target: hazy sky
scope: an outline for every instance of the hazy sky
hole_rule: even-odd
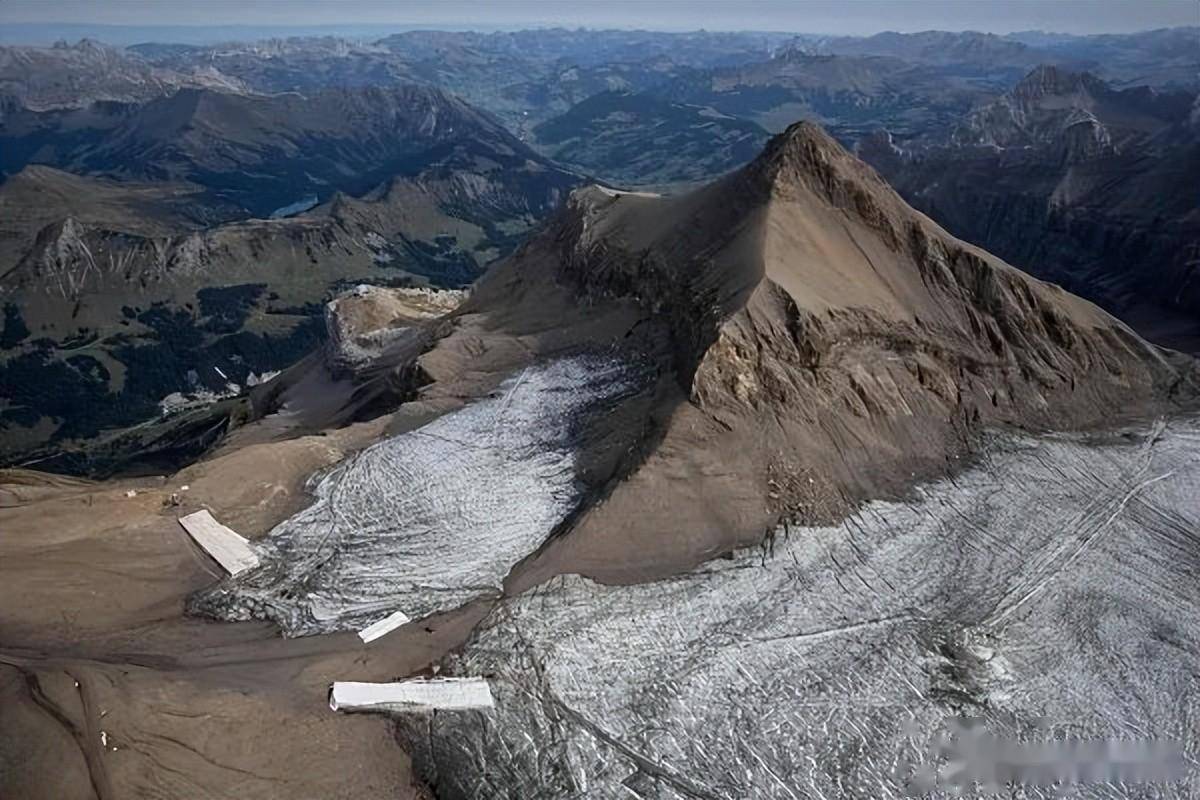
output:
[[[199,25],[304,26],[378,24],[490,29],[554,25],[675,30],[765,30],[822,33],[867,34],[884,30],[971,29],[1002,33],[1031,29],[1075,33],[1125,32],[1162,27],[1200,24],[1200,0],[476,0],[428,0],[422,3],[411,0],[0,0],[0,24],[35,23],[146,25]]]

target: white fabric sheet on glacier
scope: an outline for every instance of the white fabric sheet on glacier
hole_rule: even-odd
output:
[[[259,565],[259,559],[248,541],[231,529],[217,521],[208,510],[204,509],[179,518],[179,523],[196,543],[230,574],[235,576]]]
[[[365,643],[369,643],[408,623],[411,619],[401,611],[396,611],[359,631],[359,637]]]
[[[391,683],[335,682],[330,689],[330,708],[336,711],[352,711],[393,713],[422,713],[435,710],[448,711],[483,710],[493,708],[493,700],[487,681],[481,678],[436,678],[432,679],[416,679]]]

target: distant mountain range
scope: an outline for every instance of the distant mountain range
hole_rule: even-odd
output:
[[[204,186],[223,201],[237,204],[249,215],[262,216],[312,193],[326,199],[334,190],[360,195],[393,176],[411,177],[435,167],[440,171],[479,170],[509,179],[521,175],[529,165],[552,169],[545,159],[520,143],[490,117],[440,90],[404,83],[400,85],[262,96],[186,88],[139,105],[108,106],[93,128],[78,110],[10,114],[0,135],[4,150],[73,171],[134,179],[187,180]],[[544,203],[521,204],[512,213],[545,210]],[[22,125],[28,134],[12,136]],[[21,166],[8,161],[7,169]]]
[[[31,453],[50,441],[56,447],[157,414],[164,397],[209,398],[288,364],[325,335],[318,309],[331,293],[354,282],[462,286],[509,252],[587,175],[613,184],[676,191],[741,167],[777,132],[802,119],[816,121],[878,168],[914,204],[963,237],[1102,303],[1163,343],[1198,349],[1194,193],[1200,29],[1186,28],[1111,38],[933,32],[848,38],[746,33],[667,34],[641,31],[401,32],[381,38],[308,37],[225,43],[143,42],[124,49],[89,40],[46,47],[0,47],[0,298],[4,311],[0,378],[27,388],[0,405],[6,453]]]
[[[19,47],[11,48],[0,47],[0,97],[5,98],[10,108],[16,105],[34,111],[68,108],[86,108],[99,101],[131,103],[145,101],[168,94],[181,87],[212,88],[237,91],[247,88],[242,82],[206,67],[200,67],[182,72],[147,62],[119,49],[85,38],[72,46],[62,42],[50,48]]]
[[[558,160],[626,184],[643,185],[696,181],[728,170],[747,162],[759,151],[770,134],[754,121],[725,114],[709,106],[673,102],[655,94],[608,90],[592,96],[559,116],[546,121],[533,129],[535,143]]]
[[[963,238],[974,241],[1040,277],[1054,281],[1122,315],[1155,340],[1188,350],[1200,350],[1200,135],[1197,95],[1187,91],[1159,91],[1144,87],[1117,90],[1093,75],[1044,66],[1032,70],[1013,90],[970,112],[941,142],[902,142],[884,134],[863,142],[859,149],[911,202]]]
[[[489,116],[439,90],[426,86],[398,85],[259,96],[186,86],[141,102],[103,100],[89,106],[36,110],[11,101],[0,128],[5,170],[16,170],[0,187],[0,292],[5,314],[0,382],[14,388],[0,408],[7,453],[35,451],[45,441],[57,447],[159,414],[165,397],[217,397],[298,359],[324,337],[321,305],[333,291],[356,284],[461,286],[475,279],[490,261],[512,250],[527,229],[554,209],[580,178],[524,145]]]

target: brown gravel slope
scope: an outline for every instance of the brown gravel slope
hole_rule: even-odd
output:
[[[328,709],[326,694],[331,681],[345,676],[383,681],[418,672],[465,636],[487,608],[479,607],[399,631],[367,648],[352,634],[284,641],[270,624],[217,624],[183,617],[186,595],[219,579],[219,568],[190,543],[175,517],[202,505],[254,539],[301,503],[304,477],[380,433],[378,424],[267,444],[255,444],[221,453],[167,480],[95,484],[0,471],[0,790],[2,799],[47,800],[150,798],[154,800],[252,798],[306,800],[427,797],[412,781],[408,757],[397,743],[387,718],[338,714]],[[182,494],[183,506],[170,506],[171,494]]]

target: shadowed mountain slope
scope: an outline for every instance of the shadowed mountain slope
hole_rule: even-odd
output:
[[[1117,91],[1092,75],[1043,66],[1031,71],[1011,92],[966,114],[947,142],[930,146],[896,145],[885,135],[862,141],[858,150],[911,202],[961,237],[971,240],[1040,277],[1053,280],[1117,313],[1154,341],[1189,351],[1200,351],[1200,282],[1197,278],[1200,232],[1194,187],[1200,178],[1200,151],[1194,93],[1137,88]]]
[[[134,108],[120,107],[104,116],[75,110],[37,113],[21,109],[0,123],[0,142],[13,146],[28,159],[77,172],[99,173],[134,180],[186,180],[203,186],[226,201],[244,207],[245,214],[264,217],[311,194],[325,201],[337,189],[358,196],[396,175],[412,177],[432,169],[490,172],[519,181],[531,172],[561,188],[572,180],[510,134],[494,119],[439,89],[408,85],[258,96],[187,88]],[[554,199],[530,198],[519,210],[535,213],[553,207]],[[24,164],[13,160],[5,168],[14,173]]]

